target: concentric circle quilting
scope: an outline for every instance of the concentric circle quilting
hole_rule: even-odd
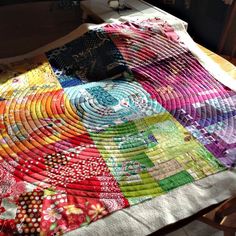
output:
[[[60,234],[73,229],[84,226],[116,210],[147,200],[181,186],[221,171],[227,166],[234,166],[236,144],[235,137],[236,94],[218,82],[203,68],[195,57],[178,41],[171,28],[158,19],[140,22],[140,24],[128,23],[109,25],[89,32],[80,38],[58,49],[53,50],[42,56],[30,60],[1,67],[1,77],[4,82],[0,86],[1,95],[0,104],[0,152],[1,199],[0,226],[4,225],[3,230],[25,235],[37,232],[47,235]],[[13,209],[9,217],[8,210]]]

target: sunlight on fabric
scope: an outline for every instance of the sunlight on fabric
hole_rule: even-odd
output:
[[[121,10],[115,10],[110,7],[107,1],[101,0],[86,0],[88,1],[83,1],[81,2],[81,6],[85,13],[89,15],[93,16],[104,22],[114,22],[118,20],[122,20],[122,18],[138,18],[143,17],[150,18],[148,17],[168,18],[178,20],[182,22],[184,25],[186,29],[187,27],[187,23],[173,16],[168,13],[141,0],[129,0],[123,1],[120,3],[121,7]],[[117,2],[112,0],[112,6],[117,7],[120,5],[114,2]]]

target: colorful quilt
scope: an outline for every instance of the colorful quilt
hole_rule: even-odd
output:
[[[137,204],[208,176],[234,167],[236,160],[236,93],[213,78],[179,39],[171,27],[159,19],[103,25],[89,31],[81,37],[63,46],[33,58],[0,66],[0,227],[1,235],[59,235],[77,228],[85,226],[115,211]]]

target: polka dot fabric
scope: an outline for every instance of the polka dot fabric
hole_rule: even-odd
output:
[[[32,191],[34,192],[30,192],[22,194],[19,198],[19,203],[16,216],[16,226],[18,230],[18,233],[22,235],[30,235],[39,234],[40,232],[40,227],[41,215],[43,200],[43,195],[44,195],[42,191]]]

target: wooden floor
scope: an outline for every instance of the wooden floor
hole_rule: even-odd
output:
[[[82,13],[78,7],[70,9],[60,9],[55,1],[47,1],[45,2],[39,2],[23,4],[12,5],[0,7],[0,58],[3,58],[20,55],[33,50],[51,42],[67,34],[81,24]],[[223,70],[224,70],[236,79],[236,67],[231,64],[226,60],[212,52],[201,46],[200,46],[205,53],[221,66]],[[236,59],[235,64],[236,66]]]

